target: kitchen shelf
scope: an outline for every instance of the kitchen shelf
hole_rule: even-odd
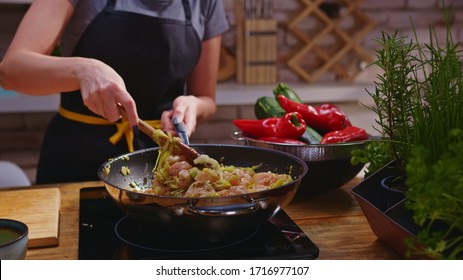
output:
[[[301,98],[303,102],[311,103],[336,102],[354,102],[366,100],[369,97],[366,90],[373,91],[373,85],[365,84],[344,84],[340,83],[321,85],[309,85],[306,83],[288,83],[289,86],[296,91]],[[59,95],[55,94],[46,96],[31,96],[0,89],[0,113],[48,112],[52,112],[57,111],[59,100]],[[222,82],[218,84],[216,97],[218,106],[228,106],[253,105],[258,98],[262,96],[273,96],[272,89],[277,85],[246,85],[233,82]]]
[[[293,83],[287,82],[288,86],[298,93],[303,102],[308,103],[339,102],[354,102],[368,100],[369,96],[366,90],[372,91],[374,88],[374,84],[368,84],[336,83],[312,85],[303,82]],[[258,85],[241,84],[233,82],[223,82],[218,84],[216,100],[218,105],[245,105],[254,104],[259,97],[266,96],[273,96],[272,90],[278,84]]]
[[[0,87],[0,113],[16,113],[39,112],[50,112],[57,111],[58,106],[59,102],[59,95],[56,94],[44,96],[32,96],[24,94],[11,91],[6,91]]]
[[[0,4],[31,4],[32,2],[32,0],[0,0]]]

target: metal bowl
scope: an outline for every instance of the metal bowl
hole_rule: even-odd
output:
[[[244,135],[240,132],[235,132],[230,136],[235,140],[240,141],[249,146],[261,147],[281,151],[295,156],[306,162],[308,166],[308,170],[307,174],[303,179],[297,193],[306,195],[315,196],[324,192],[339,188],[351,180],[361,171],[364,166],[363,164],[353,165],[351,163],[352,151],[358,149],[363,149],[369,140],[344,143],[328,144],[313,144],[299,145],[280,143],[275,143],[264,141],[260,141]]]

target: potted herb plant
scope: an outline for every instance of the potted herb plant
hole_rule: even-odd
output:
[[[365,149],[354,151],[352,161],[356,163],[368,163],[368,168],[364,181],[352,190],[376,235],[405,257],[422,257],[436,259],[463,259],[463,79],[460,46],[452,37],[450,12],[444,8],[446,19],[446,38],[444,46],[439,45],[435,28],[430,27],[430,43],[421,46],[415,33],[415,42],[396,33],[389,35],[385,33],[377,40],[381,47],[377,52],[377,59],[374,63],[382,70],[375,82],[375,90],[369,93],[375,103],[370,108],[376,113],[381,139],[369,143]],[[386,185],[407,187],[400,196],[395,195],[391,202],[386,203],[388,195],[366,185],[386,182],[386,176],[390,179]],[[393,235],[398,232],[403,232],[397,237]]]

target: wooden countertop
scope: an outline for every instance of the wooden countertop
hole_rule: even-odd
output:
[[[394,259],[398,259],[398,256],[376,238],[360,208],[350,190],[359,182],[360,178],[356,178],[341,188],[310,199],[296,195],[292,202],[284,210],[300,227],[320,249],[319,259],[325,260],[329,259],[340,260],[346,259],[361,260]],[[58,187],[61,193],[61,199],[59,229],[59,245],[55,247],[33,248],[28,249],[26,258],[35,260],[44,259],[58,260],[78,258],[79,208],[79,190],[84,187],[91,187],[102,186],[101,182],[70,183],[34,186],[27,188],[41,188]]]

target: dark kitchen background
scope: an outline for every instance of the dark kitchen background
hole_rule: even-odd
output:
[[[250,1],[254,4],[240,11],[236,6],[239,1],[233,0],[223,0],[231,28],[223,37],[223,50],[224,58],[221,65],[221,77],[217,92],[218,112],[208,123],[199,127],[191,139],[191,143],[237,143],[230,136],[236,129],[230,121],[237,118],[254,118],[254,103],[258,97],[272,94],[271,90],[279,82],[286,83],[300,94],[304,102],[316,103],[329,102],[337,104],[349,115],[353,123],[373,134],[373,114],[362,105],[370,102],[366,90],[372,88],[376,73],[374,67],[365,67],[375,56],[374,50],[378,47],[374,39],[380,36],[382,30],[391,33],[397,29],[402,34],[414,38],[410,20],[412,20],[421,43],[427,43],[429,39],[429,25],[433,24],[441,39],[445,39],[445,23],[441,10],[443,0],[273,0],[271,6],[267,6],[270,1],[260,0]],[[0,91],[0,159],[14,162],[25,170],[32,183],[34,183],[36,166],[43,132],[51,116],[55,114],[57,101],[56,96],[35,98],[22,96],[10,92]],[[243,48],[237,33],[244,27],[240,25],[242,18],[250,19],[263,18],[276,20],[274,44],[276,49],[274,69],[276,76],[275,81],[250,81],[246,79],[238,59]],[[31,0],[0,0],[0,60]],[[445,4],[452,7],[454,40],[463,41],[463,0],[444,0]],[[264,9],[256,9],[260,5],[266,5]]]

